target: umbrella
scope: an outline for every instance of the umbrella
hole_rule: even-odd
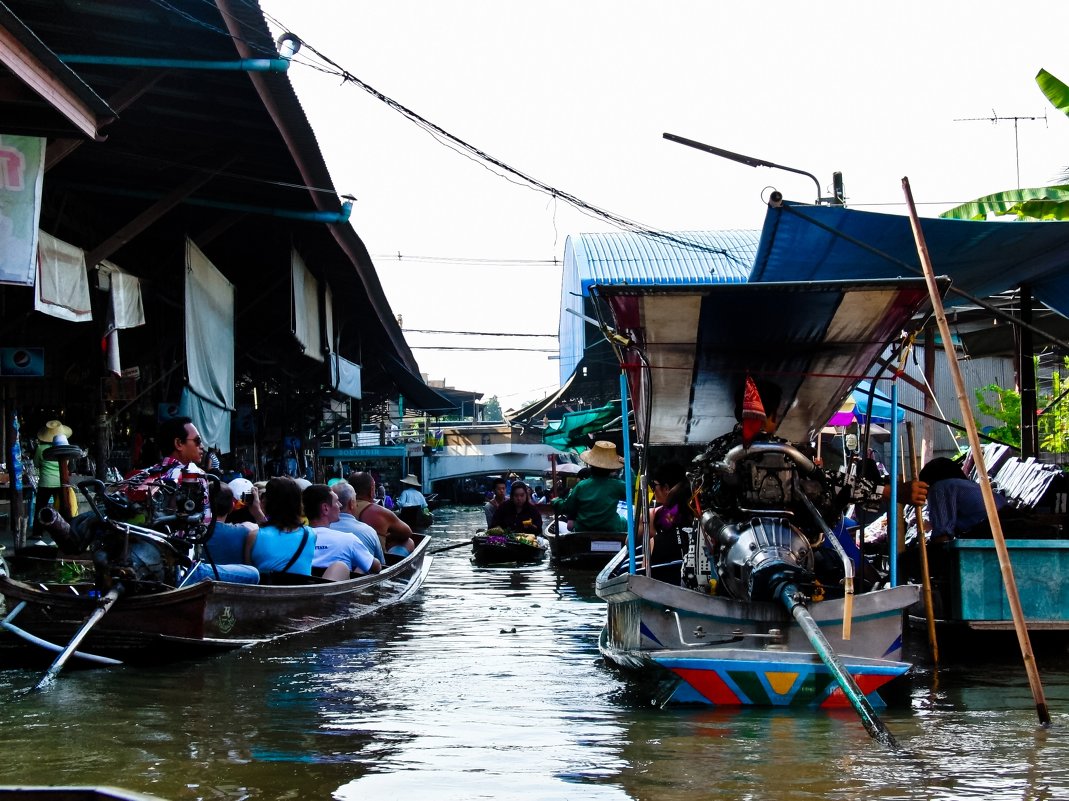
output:
[[[855,420],[854,410],[857,405],[853,397],[848,397],[841,408],[828,421],[827,426],[838,427],[847,426],[853,424]]]

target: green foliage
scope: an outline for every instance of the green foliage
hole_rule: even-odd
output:
[[[1003,215],[1016,215],[1018,219],[1045,220],[1056,221],[1069,220],[1069,186],[1060,186],[1018,189],[991,194],[958,206],[940,214],[942,218],[976,220],[984,220],[988,214]],[[1042,68],[1036,77],[1036,82],[1046,97],[1057,110],[1069,116],[1069,87]]]
[[[484,404],[483,411],[483,419],[493,421],[502,420],[503,416],[501,406],[498,398],[495,394]]]
[[[1059,399],[1062,392],[1069,388],[1069,372],[1065,376],[1057,369],[1052,372],[1052,395],[1043,399],[1040,405],[1041,409],[1037,422],[1042,450],[1054,453],[1069,453],[1069,399]],[[1069,357],[1063,359],[1063,368],[1069,371]],[[1042,408],[1044,404],[1049,404],[1057,400],[1057,405]]]
[[[1060,399],[1061,394],[1069,388],[1069,357],[1065,357],[1061,369],[1054,369],[1051,376],[1052,392],[1037,397],[1038,416],[1037,421],[1040,450],[1051,453],[1069,453],[1069,396]],[[1021,404],[1019,392],[992,384],[975,390],[978,413],[995,418],[1001,424],[984,432],[1000,440],[1021,446],[1021,431],[1020,422]],[[987,394],[995,396],[989,402]]]
[[[58,583],[67,584],[76,584],[84,580],[87,572],[86,566],[81,563],[73,562],[61,561],[58,570]]]
[[[975,390],[979,413],[995,418],[1001,424],[986,431],[990,436],[1020,447],[1021,441],[1021,405],[1020,394],[1015,390],[1003,388],[995,384],[990,384]],[[994,402],[989,403],[985,393],[995,394]]]

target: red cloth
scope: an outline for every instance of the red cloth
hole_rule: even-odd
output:
[[[742,438],[744,447],[749,447],[756,435],[763,430],[766,419],[766,413],[755,383],[749,374],[746,379],[746,383],[742,408]]]

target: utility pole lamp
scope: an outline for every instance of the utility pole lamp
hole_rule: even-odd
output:
[[[663,138],[681,144],[752,167],[765,167],[787,171],[806,176],[813,180],[817,190],[816,204],[839,205],[844,205],[845,197],[842,172],[833,172],[833,196],[824,198],[818,179],[812,174],[806,171],[757,158],[744,155],[669,133],[663,133]]]

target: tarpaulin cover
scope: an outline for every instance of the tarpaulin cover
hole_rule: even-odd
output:
[[[670,288],[609,286],[596,289],[609,302],[617,329],[627,333],[637,344],[627,355],[629,367],[642,363],[636,350],[644,352],[650,370],[632,370],[631,392],[639,434],[642,438],[649,400],[648,444],[703,444],[733,428],[736,391],[748,375],[777,384],[783,393],[780,405],[765,410],[781,419],[777,434],[796,441],[808,441],[831,417],[884,348],[908,325],[915,310],[929,299],[923,280],[915,280],[699,286]]]
[[[603,431],[614,425],[619,427],[621,419],[620,401],[614,401],[598,408],[564,413],[560,421],[552,421],[543,435],[543,442],[559,450],[577,449],[584,450],[591,445],[590,435]]]
[[[786,204],[781,208],[769,208],[749,282],[772,282],[910,277],[922,275],[909,217],[848,209],[838,206],[810,206]],[[1065,316],[1069,314],[1069,225],[1057,222],[990,222],[927,218],[920,221],[935,273],[951,277],[954,286],[983,299],[1027,282],[1038,299]],[[967,302],[952,291],[945,296],[948,304]]]
[[[362,399],[362,374],[361,365],[352,362],[336,354],[331,354],[330,362],[331,372],[331,384],[334,389],[356,399]]]
[[[217,270],[192,241],[187,239],[186,248],[185,315],[185,337],[188,386],[184,389],[179,412],[192,418],[200,431],[206,447],[215,447],[224,453],[229,452],[231,416],[234,406],[234,286]]]
[[[291,254],[292,330],[298,342],[302,346],[304,355],[321,362],[325,360],[322,351],[318,283],[295,249]]]

